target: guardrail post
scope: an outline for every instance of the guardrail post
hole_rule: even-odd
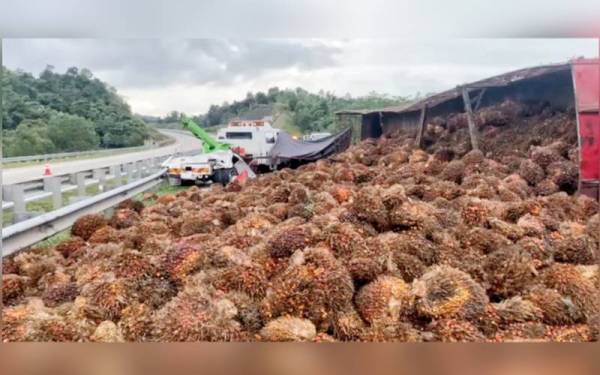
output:
[[[152,161],[149,159],[144,161],[144,168],[143,173],[144,171],[144,177],[150,175],[152,170]]]
[[[109,173],[113,176],[113,180],[114,184],[111,186],[115,186],[119,184],[120,184],[122,175],[121,170],[121,166],[119,165],[112,165],[114,166],[110,166],[110,171]]]
[[[56,177],[47,177],[43,178],[43,190],[46,192],[51,192],[52,190],[53,182]]]
[[[80,172],[76,174],[77,193],[78,197],[85,197],[86,195],[85,177],[85,173],[84,172]]]
[[[43,179],[44,185],[44,191],[52,193],[52,200],[53,208],[56,209],[60,208],[62,205],[62,198],[61,179],[58,177],[49,177]]]
[[[100,191],[104,192],[106,189],[106,177],[105,170],[103,169],[95,169],[93,172],[93,178],[97,180],[98,180],[98,187]]]
[[[161,157],[158,157],[154,158],[154,171],[158,171],[161,167],[161,165],[164,160],[166,160],[166,158]]]
[[[131,182],[133,179],[133,170],[134,166],[133,163],[129,163],[127,164],[126,165],[126,173],[127,183]]]
[[[10,225],[3,228],[2,234],[3,256],[13,254],[34,244],[58,232],[66,229],[74,223],[77,219],[83,215],[91,213],[101,212],[114,206],[126,199],[133,197],[158,185],[162,180],[159,172],[141,180],[133,182],[131,185],[119,187],[111,191],[82,199],[79,202],[70,204],[55,211],[50,215],[41,215],[19,223],[15,225]]]
[[[17,184],[15,185],[7,185],[3,187],[3,199],[4,199],[13,203],[14,222],[16,222],[24,220],[28,217],[26,207],[24,191],[24,186]]]
[[[146,165],[145,161],[138,161],[137,164],[138,174],[138,178],[142,178],[145,176],[146,172]]]
[[[142,163],[141,161],[137,161],[136,163],[135,161],[135,178],[138,179],[142,178]]]

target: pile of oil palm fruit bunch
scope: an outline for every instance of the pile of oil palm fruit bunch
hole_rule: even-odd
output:
[[[425,151],[414,146],[414,135],[392,134],[362,142],[335,156],[294,169],[281,170],[244,183],[206,189],[192,187],[175,194],[144,196],[153,204],[125,201],[108,216],[97,214],[82,217],[72,226],[70,238],[51,248],[33,248],[3,260],[3,341],[177,342],[182,341],[303,341],[308,342],[375,341],[423,342],[596,341],[600,332],[598,257],[600,221],[597,201],[576,193],[578,176],[575,119],[570,113],[530,109],[508,102],[479,110],[477,119],[483,150],[469,150],[465,123],[453,116],[433,119],[427,126]],[[522,126],[518,142],[506,141],[516,125]],[[554,137],[540,137],[543,125]],[[495,138],[505,148],[491,147]],[[461,133],[462,138],[447,142]]]

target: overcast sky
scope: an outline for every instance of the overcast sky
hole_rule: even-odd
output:
[[[597,0],[508,0],[496,1],[474,0],[394,0],[180,0],[2,0],[0,15],[0,35],[7,37],[239,37],[247,38],[266,37],[416,37],[517,37],[600,36],[600,7]]]
[[[539,64],[561,62],[577,56],[595,57],[598,53],[598,41],[594,39],[428,39],[424,40],[404,39],[198,39],[3,39],[3,64],[11,69],[20,69],[37,74],[48,64],[55,66],[55,71],[62,72],[71,66],[89,69],[98,77],[115,87],[138,114],[163,115],[172,109],[192,114],[205,112],[210,105],[244,98],[248,91],[264,91],[273,86],[284,88],[302,87],[310,91],[326,90],[339,94],[364,95],[372,91],[404,96],[434,92],[510,70]]]

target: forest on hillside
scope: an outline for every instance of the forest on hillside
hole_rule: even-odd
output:
[[[197,115],[192,117],[197,123],[206,128],[227,124],[232,118],[244,116],[261,107],[268,107],[271,111],[277,126],[286,129],[293,129],[301,133],[306,133],[322,131],[335,131],[335,112],[348,109],[372,109],[401,104],[407,102],[408,98],[390,96],[373,92],[365,96],[353,97],[348,94],[344,96],[337,96],[332,93],[321,91],[315,94],[301,88],[291,89],[281,89],[273,87],[264,92],[248,93],[244,99],[230,103],[226,102],[220,105],[213,104],[205,114]],[[147,118],[146,120],[154,123],[158,126],[172,124],[178,122],[183,114],[176,111],[173,111],[161,118]]]
[[[2,109],[3,156],[15,156],[88,150],[103,148],[116,148],[142,145],[149,134],[148,128],[142,120],[133,115],[127,103],[117,94],[116,90],[97,78],[87,69],[70,68],[64,73],[56,73],[51,65],[37,76],[19,70],[13,71],[2,67],[2,85],[4,97]]]

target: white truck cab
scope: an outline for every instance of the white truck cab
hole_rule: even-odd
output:
[[[229,123],[227,127],[219,130],[217,134],[217,138],[219,142],[230,144],[233,150],[246,159],[251,159],[260,162],[261,158],[266,158],[269,152],[275,143],[277,139],[280,130],[272,127],[270,122],[266,120],[234,120]]]

